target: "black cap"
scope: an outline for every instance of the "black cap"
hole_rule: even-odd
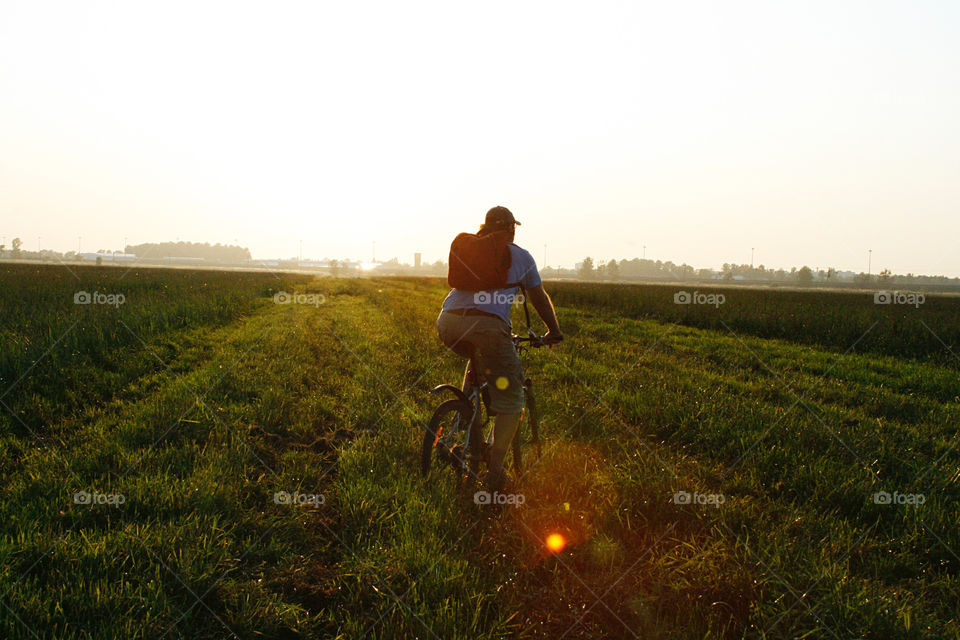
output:
[[[505,207],[501,206],[496,206],[487,211],[485,219],[484,226],[494,228],[505,228],[512,224],[518,225],[522,224],[515,219],[513,213]]]

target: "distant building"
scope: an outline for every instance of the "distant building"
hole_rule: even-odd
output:
[[[195,263],[204,262],[206,259],[199,257],[182,257],[169,256],[161,258],[161,260],[166,262],[181,263]]]
[[[421,262],[422,256],[420,252],[414,254],[414,268],[419,269],[421,266]]]
[[[136,259],[136,254],[128,253],[80,253],[78,256],[79,260],[96,262],[98,259],[102,262],[128,262]]]

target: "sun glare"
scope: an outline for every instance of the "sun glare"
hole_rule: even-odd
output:
[[[566,540],[561,534],[555,533],[548,536],[546,540],[546,546],[552,553],[558,553],[563,550],[566,545]]]

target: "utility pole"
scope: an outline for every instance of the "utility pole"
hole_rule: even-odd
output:
[[[646,245],[643,245],[642,250],[642,259],[646,260],[645,259]]]
[[[754,266],[754,253],[755,249],[753,246],[751,249],[751,264],[750,262],[751,270],[752,270]]]
[[[78,247],[77,254],[79,255],[81,252],[81,248],[82,236],[78,236]]]
[[[872,249],[868,249],[868,276],[871,275],[872,261]]]

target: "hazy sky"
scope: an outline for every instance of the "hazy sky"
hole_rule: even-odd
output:
[[[713,267],[727,261],[748,262],[755,246],[757,263],[866,270],[868,248],[873,248],[873,271],[960,274],[960,3],[954,2],[548,2],[172,2],[0,1],[0,236],[63,251],[109,249],[129,243],[182,239],[248,245],[256,257],[295,256],[301,238],[305,257],[369,257],[374,240],[378,258],[445,258],[453,234],[476,228],[487,208],[502,203],[523,222],[516,241],[550,264],[570,265],[587,254],[599,259],[641,256]]]

